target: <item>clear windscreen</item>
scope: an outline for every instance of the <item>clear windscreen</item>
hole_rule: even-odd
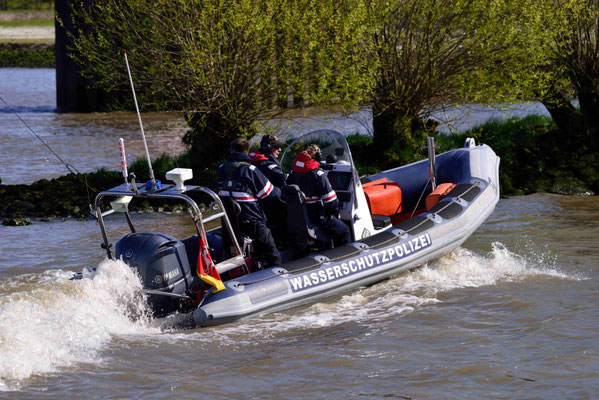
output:
[[[320,161],[324,169],[334,164],[341,165],[351,165],[351,155],[346,141],[343,135],[337,132],[329,130],[322,130],[309,133],[295,140],[285,151],[281,160],[282,169],[286,172],[290,172],[292,164],[298,154],[306,149],[307,145],[314,144],[318,145],[321,150],[322,158]]]

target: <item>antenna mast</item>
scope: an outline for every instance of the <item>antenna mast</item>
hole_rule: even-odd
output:
[[[134,85],[127,57],[126,50],[124,50],[124,55],[133,95],[134,101],[141,130],[147,161],[148,161],[149,173],[152,184],[152,191],[155,191],[157,188],[156,182],[154,176],[147,144],[143,126],[139,109],[137,101],[136,96]]]

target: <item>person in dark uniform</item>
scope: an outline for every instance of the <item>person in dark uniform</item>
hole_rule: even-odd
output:
[[[286,181],[287,176],[282,169],[278,157],[284,142],[274,135],[264,135],[261,140],[260,147],[256,150],[250,152],[249,156],[252,162],[269,180],[275,187],[282,188]],[[279,248],[285,248],[287,245],[287,222],[286,205],[284,201],[279,198],[269,197],[264,199],[264,209],[267,219],[267,223],[272,231],[275,241]]]
[[[305,150],[298,154],[292,165],[292,171],[289,176],[287,182],[289,184],[297,184],[306,197],[306,205],[309,219],[314,224],[325,230],[333,239],[336,247],[347,243],[351,240],[349,227],[338,218],[339,214],[339,203],[337,196],[320,165],[321,154],[318,146],[314,144],[310,144]]]
[[[264,135],[261,140],[259,148],[251,152],[249,156],[253,165],[257,166],[260,171],[270,180],[272,184],[280,188],[284,185],[288,175],[284,173],[279,162],[278,157],[284,144],[284,142],[274,135]]]
[[[273,185],[256,166],[252,165],[248,156],[249,144],[247,140],[239,138],[231,142],[231,152],[225,163],[220,166],[218,171],[219,189],[219,196],[230,199],[238,203],[241,209],[239,217],[242,233],[252,238],[258,258],[263,261],[265,267],[280,265],[280,255],[273,238],[271,231],[266,224],[266,217],[261,203],[263,199],[270,197],[279,199],[281,195],[280,189]]]

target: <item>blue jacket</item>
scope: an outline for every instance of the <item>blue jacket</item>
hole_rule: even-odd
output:
[[[263,223],[267,223],[261,202],[265,197],[280,198],[281,194],[280,189],[276,187],[258,170],[256,166],[250,164],[250,159],[248,155],[244,153],[233,152],[228,157],[227,162],[221,165],[218,170],[219,192],[219,196],[224,197],[232,197],[241,206],[241,220],[251,220]]]
[[[287,180],[287,184],[297,184],[306,197],[306,205],[309,217],[312,223],[319,225],[322,221],[322,218],[326,218],[330,216],[336,217],[339,212],[339,204],[336,193],[332,188],[330,183],[326,177],[325,172],[318,168],[304,173],[292,171]]]
[[[253,165],[257,166],[260,171],[270,180],[273,185],[280,188],[284,185],[288,175],[284,173],[278,160],[272,155],[259,149],[251,152],[249,156]]]

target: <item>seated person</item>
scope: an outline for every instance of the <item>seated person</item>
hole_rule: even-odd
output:
[[[297,184],[306,197],[306,205],[308,216],[313,224],[321,228],[333,238],[335,246],[339,246],[347,243],[351,240],[349,227],[338,218],[339,214],[339,202],[336,194],[320,166],[321,153],[319,147],[314,144],[310,144],[305,150],[298,154],[292,165],[292,171],[288,178],[287,184]]]

